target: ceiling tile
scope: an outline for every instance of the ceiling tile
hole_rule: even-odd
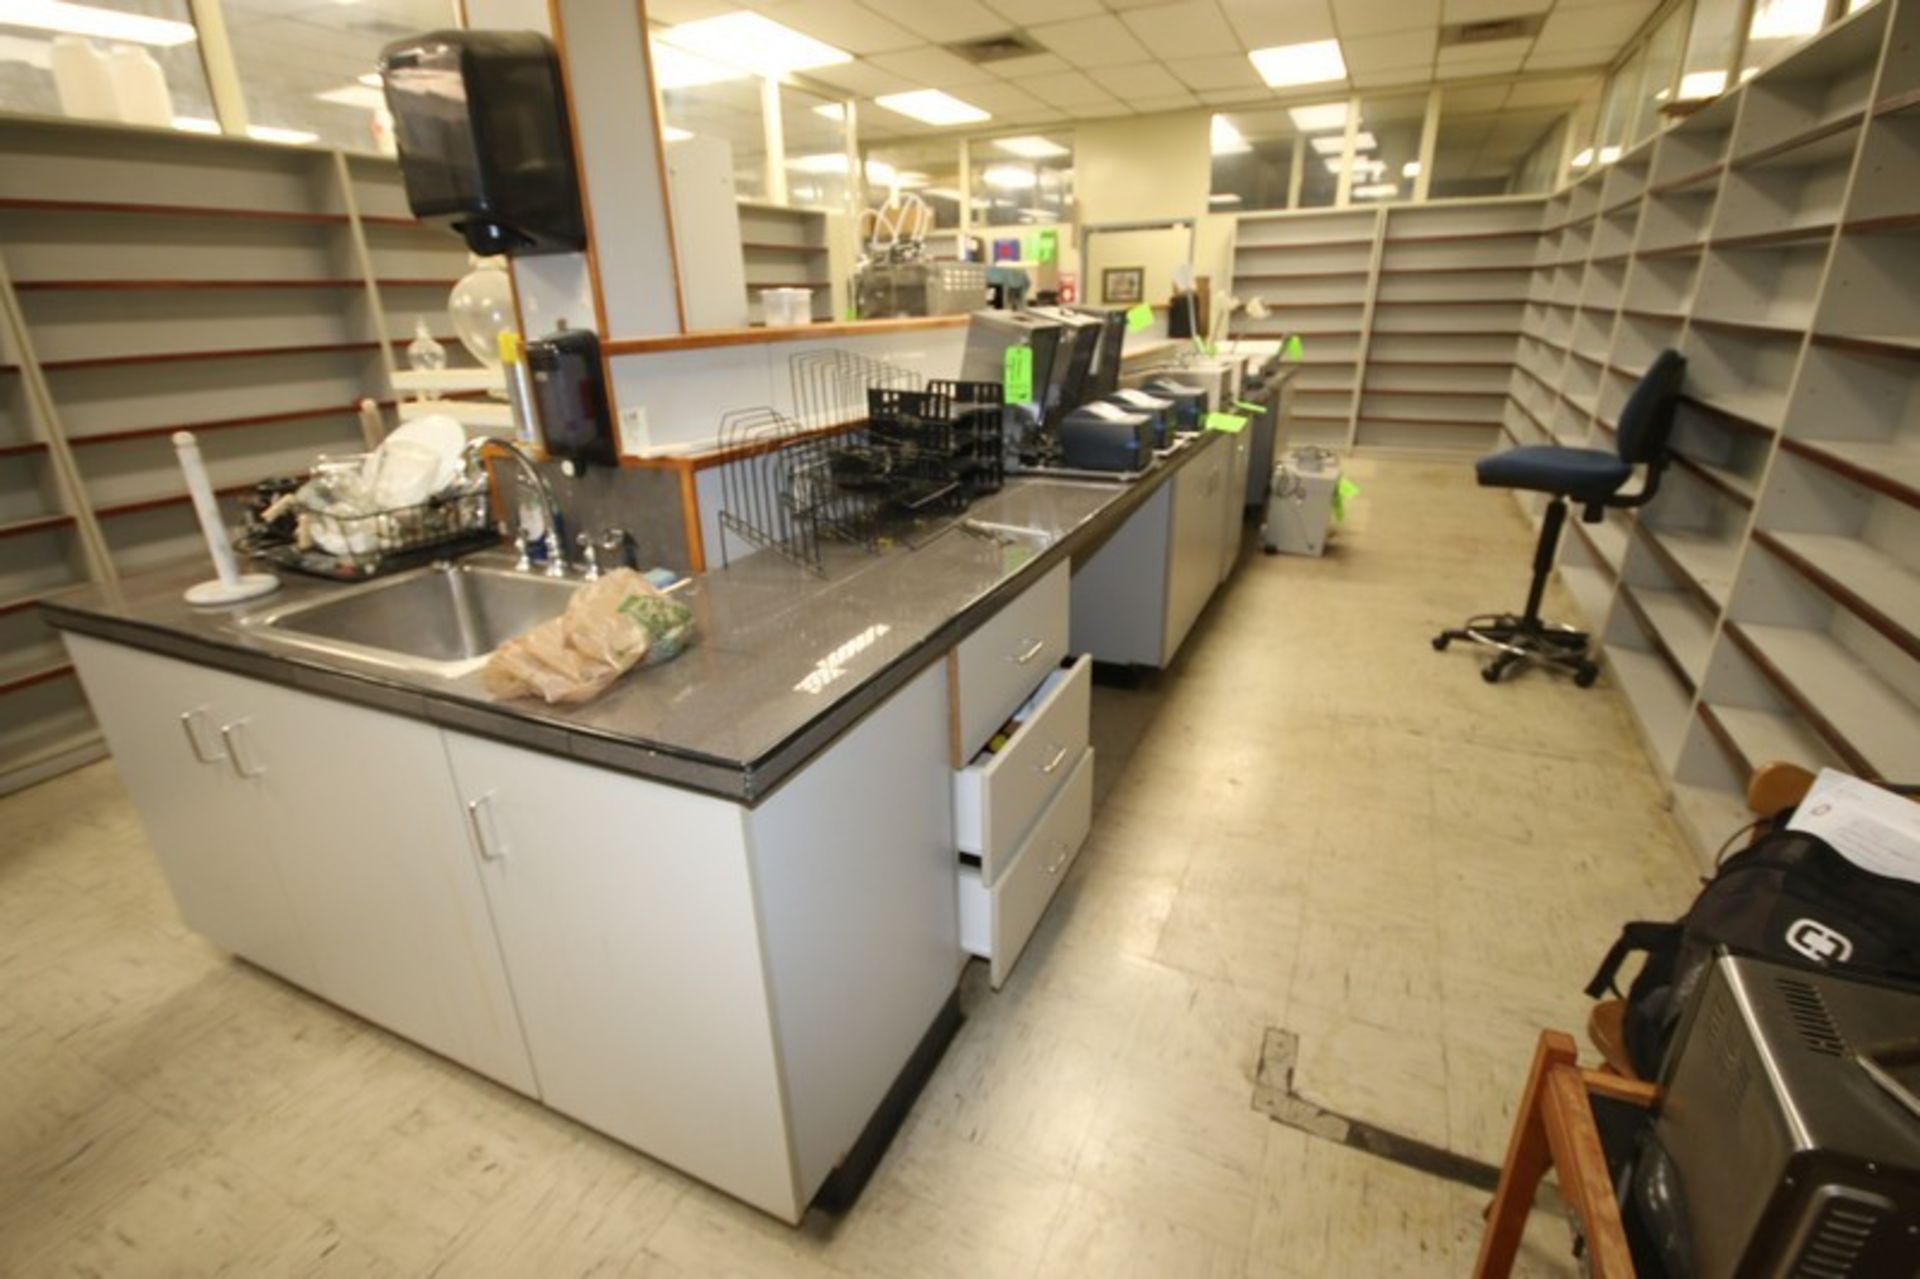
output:
[[[1244,53],[1201,57],[1170,59],[1166,64],[1182,82],[1194,89],[1267,89]]]
[[[1592,88],[1591,83],[1578,78],[1557,78],[1530,80],[1513,85],[1507,104],[1514,107],[1561,106],[1574,104]]]
[[[870,59],[876,66],[909,79],[924,87],[945,88],[990,80],[994,78],[985,68],[968,62],[945,50],[931,46],[923,46],[916,49],[877,55]]]
[[[1533,42],[1531,38],[1521,38],[1451,45],[1439,48],[1436,62],[1438,66],[1449,67],[1465,63],[1499,62],[1510,61],[1515,69],[1530,50]]]
[[[1595,47],[1583,49],[1559,50],[1544,50],[1537,47],[1524,61],[1525,69],[1531,71],[1602,67],[1609,63],[1618,51],[1615,47]]]
[[[862,96],[875,96],[909,90],[918,86],[911,80],[901,75],[878,67],[867,61],[857,60],[849,63],[812,69],[804,73],[807,77]]]
[[[1034,26],[1028,33],[1074,64],[1082,67],[1116,65],[1150,60],[1152,56],[1120,19],[1109,15]]]
[[[1430,62],[1417,65],[1401,67],[1385,67],[1368,70],[1355,70],[1350,74],[1356,88],[1366,90],[1393,88],[1410,85],[1424,85],[1432,79],[1432,66]]]
[[[1520,57],[1516,55],[1510,57],[1472,61],[1464,61],[1436,66],[1435,79],[1445,81],[1470,79],[1484,76],[1509,74],[1518,69],[1520,64]]]
[[[1000,118],[1004,118],[1043,107],[1044,103],[1017,85],[1002,82],[966,86],[964,92],[968,101]]]
[[[883,17],[853,0],[783,0],[779,3],[758,6],[761,12],[786,26],[855,54],[869,54],[909,48],[924,42],[925,38]]]
[[[1116,12],[1124,12],[1166,3],[1166,0],[1104,0],[1107,8]]]
[[[1234,105],[1246,103],[1268,103],[1274,100],[1274,94],[1263,85],[1256,89],[1245,88],[1206,90],[1199,91],[1198,95],[1202,102],[1211,105]]]
[[[1048,104],[1065,107],[1075,103],[1106,100],[1112,96],[1087,76],[1078,72],[1067,72],[1016,82],[1018,86]]]
[[[1617,51],[1638,29],[1645,19],[1647,10],[1639,4],[1608,4],[1594,7],[1569,10],[1557,9],[1548,16],[1538,38],[1538,48],[1550,50],[1609,46]]]
[[[734,11],[739,7],[728,0],[649,0],[646,15],[652,21],[669,25],[694,21]],[[236,25],[230,18],[229,25]]]
[[[1186,88],[1162,63],[1149,62],[1122,66],[1093,69],[1088,72],[1090,77],[1111,93],[1127,99],[1173,95],[1186,95]]]
[[[1096,119],[1133,114],[1132,107],[1117,99],[1110,98],[1102,102],[1088,102],[1078,103],[1066,108],[1069,115],[1075,119]]]
[[[1219,0],[1230,24],[1248,48],[1258,48],[1331,38],[1336,34],[1332,9],[1327,0]]]
[[[1130,11],[1121,16],[1124,22],[1156,58],[1169,59],[1242,52],[1244,47],[1213,0],[1181,0],[1183,2]]]
[[[1162,112],[1195,108],[1200,104],[1200,100],[1193,94],[1184,91],[1178,94],[1133,98],[1132,103],[1139,112],[1144,113]]]
[[[1351,71],[1374,70],[1386,67],[1400,68],[1430,64],[1434,57],[1437,39],[1437,29],[1429,27],[1421,30],[1345,39],[1341,43],[1347,63]]]
[[[1099,0],[985,0],[989,8],[996,11],[1014,27],[1027,27],[1034,24],[1102,14],[1106,11]]]
[[[1554,0],[1442,0],[1442,13],[1441,20],[1444,24],[1479,23],[1543,13],[1554,7]]]
[[[1070,70],[1072,66],[1057,54],[1049,52],[1005,59],[982,64],[988,70],[1002,79],[1017,79],[1063,72]]]
[[[1367,35],[1438,26],[1441,0],[1340,0],[1333,10],[1336,26],[1341,36]]]
[[[875,0],[871,7],[931,42],[944,43],[975,39],[1003,33],[1017,25],[990,10],[978,0]]]
[[[1510,85],[1491,85],[1449,89],[1444,95],[1443,106],[1443,118],[1486,114],[1498,112],[1506,105],[1510,91]]]

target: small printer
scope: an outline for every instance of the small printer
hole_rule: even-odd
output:
[[[1153,460],[1154,424],[1146,413],[1131,412],[1113,403],[1095,402],[1075,409],[1065,415],[1058,429],[1062,466],[1072,469],[1120,472],[1143,471]]]
[[[1209,397],[1205,389],[1184,383],[1166,375],[1148,378],[1141,389],[1162,398],[1173,400],[1175,405],[1174,415],[1175,429],[1184,432],[1199,431],[1209,410]]]
[[[1155,448],[1166,448],[1172,443],[1177,407],[1176,402],[1171,398],[1136,388],[1117,390],[1102,398],[1101,402],[1115,405],[1129,412],[1147,414],[1152,422]]]

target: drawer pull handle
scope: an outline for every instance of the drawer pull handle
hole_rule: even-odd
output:
[[[1032,639],[1024,650],[1011,659],[1017,663],[1024,665],[1034,660],[1045,649],[1045,639]]]
[[[193,755],[200,764],[210,764],[219,762],[226,757],[222,754],[210,752],[205,745],[200,731],[199,724],[206,714],[204,707],[199,707],[179,715],[179,719]]]
[[[222,726],[220,733],[227,750],[227,757],[236,776],[247,780],[256,779],[264,775],[267,769],[256,760],[247,759],[248,752],[242,749],[242,741],[247,720],[241,719]]]
[[[1059,768],[1066,758],[1069,750],[1066,746],[1057,747],[1055,752],[1048,762],[1038,768],[1039,772],[1044,775],[1053,773]]]
[[[1056,876],[1069,859],[1072,852],[1072,847],[1070,843],[1063,843],[1059,854],[1053,862],[1046,866],[1045,873],[1049,876]]]
[[[501,861],[505,859],[505,853],[495,849],[486,834],[486,823],[482,819],[480,810],[483,805],[490,805],[494,792],[490,791],[468,802],[465,806],[469,832],[476,851],[484,861]]]

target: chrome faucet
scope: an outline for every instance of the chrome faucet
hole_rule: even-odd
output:
[[[567,557],[557,529],[557,510],[551,487],[530,454],[518,442],[494,436],[481,436],[468,442],[463,452],[464,463],[471,470],[482,452],[490,446],[502,450],[515,460],[521,483],[530,483],[539,502],[545,531],[541,539],[546,555],[545,575],[554,578],[565,577],[567,569]],[[518,571],[533,572],[529,548],[533,540],[524,528],[517,527],[517,514],[515,540],[519,550]]]

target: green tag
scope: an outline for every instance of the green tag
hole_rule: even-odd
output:
[[[1151,327],[1154,321],[1154,314],[1150,304],[1142,303],[1133,307],[1126,312],[1126,327],[1129,332],[1139,332]]]
[[[1058,258],[1058,232],[1053,229],[1043,229],[1037,233],[1035,257],[1036,261],[1043,264],[1056,262]]]
[[[1257,415],[1265,411],[1265,406],[1241,400],[1234,400],[1233,406],[1250,414]]]
[[[1232,434],[1239,434],[1249,422],[1248,418],[1240,415],[1218,412],[1209,412],[1204,421],[1204,429]]]
[[[1346,502],[1359,494],[1360,490],[1355,482],[1343,476],[1337,483],[1331,499],[1331,511],[1336,521],[1344,522],[1346,515]]]
[[[1301,337],[1297,334],[1287,336],[1284,342],[1281,353],[1283,359],[1296,362],[1302,361],[1303,355],[1303,343]]]
[[[1029,346],[1009,347],[1005,352],[1004,377],[1004,399],[1009,404],[1032,402],[1033,394],[1033,351]]]

